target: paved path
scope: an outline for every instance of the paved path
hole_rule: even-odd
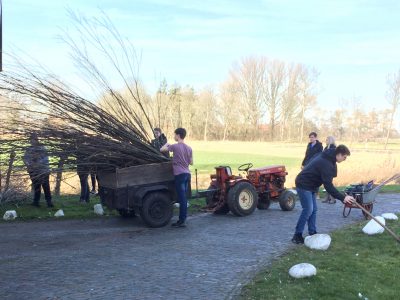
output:
[[[283,212],[274,204],[269,211],[257,211],[249,217],[241,218],[230,216],[198,215],[190,219],[188,229],[175,229],[168,227],[157,229],[144,228],[139,218],[131,220],[117,218],[83,221],[75,220],[0,224],[0,299],[216,299],[229,299],[237,295],[242,285],[280,254],[292,247],[290,240],[299,211],[298,205],[293,212]],[[342,205],[320,204],[318,216],[319,232],[326,232],[349,223],[362,220],[361,210],[354,210],[347,220],[341,216]],[[375,208],[376,213],[400,211],[400,195],[387,195],[380,195]]]

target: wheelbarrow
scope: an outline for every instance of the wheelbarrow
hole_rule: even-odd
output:
[[[345,189],[345,193],[351,196],[355,199],[358,204],[345,204],[343,210],[343,217],[348,217],[352,209],[355,208],[360,209],[360,206],[366,210],[362,210],[363,216],[364,214],[365,219],[369,219],[370,215],[366,212],[372,213],[373,208],[375,201],[377,195],[384,185],[390,182],[400,178],[400,173],[395,175],[384,181],[378,185],[374,185],[372,180],[366,184],[355,184],[351,185]]]

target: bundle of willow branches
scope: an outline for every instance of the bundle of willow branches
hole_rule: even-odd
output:
[[[4,161],[4,154],[14,151],[19,158],[30,145],[29,140],[32,135],[36,135],[47,150],[52,168],[59,171],[58,169],[75,170],[77,158],[81,158],[81,163],[99,169],[111,170],[136,165],[163,162],[168,159],[150,145],[152,125],[141,95],[137,75],[138,70],[137,57],[133,47],[122,38],[106,16],[89,20],[71,13],[79,38],[72,38],[69,34],[65,34],[64,39],[70,47],[73,61],[81,73],[81,78],[87,81],[92,89],[103,100],[101,105],[96,104],[78,93],[42,67],[31,68],[19,59],[14,57],[16,63],[0,75],[0,92],[2,96],[12,100],[12,105],[4,104],[0,106],[2,116],[9,116],[0,120],[1,137],[0,142],[0,152]],[[97,60],[99,55],[91,55],[90,48],[100,51],[101,56],[106,59],[121,81],[125,92],[123,96],[121,89],[114,89],[104,73],[110,73],[110,67],[102,72],[103,62]]]

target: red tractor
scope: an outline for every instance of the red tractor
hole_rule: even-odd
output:
[[[254,212],[255,208],[262,209],[268,209],[272,201],[279,202],[281,209],[285,211],[294,210],[296,195],[284,187],[285,179],[287,174],[285,166],[279,165],[252,169],[253,165],[250,163],[239,166],[238,170],[246,173],[246,176],[237,175],[233,175],[230,166],[222,166],[216,167],[216,174],[212,174],[210,186],[208,190],[199,192],[199,195],[206,196],[207,210],[219,214],[225,214],[230,211],[237,216],[244,216],[249,215]]]

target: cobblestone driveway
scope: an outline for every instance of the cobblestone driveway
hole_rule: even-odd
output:
[[[83,221],[75,220],[0,224],[0,299],[228,299],[237,295],[243,283],[247,282],[254,274],[280,254],[292,247],[290,240],[299,211],[298,205],[293,212],[282,212],[276,204],[267,211],[257,211],[249,217],[241,218],[230,216],[198,215],[190,219],[188,229],[173,229],[169,227],[158,229],[149,229],[144,227],[139,219],[127,220],[118,218]],[[361,210],[354,210],[346,220],[341,215],[342,204],[334,205],[320,204],[318,216],[319,232],[326,232],[352,222],[362,220]],[[380,195],[374,213],[400,211],[400,195]]]

